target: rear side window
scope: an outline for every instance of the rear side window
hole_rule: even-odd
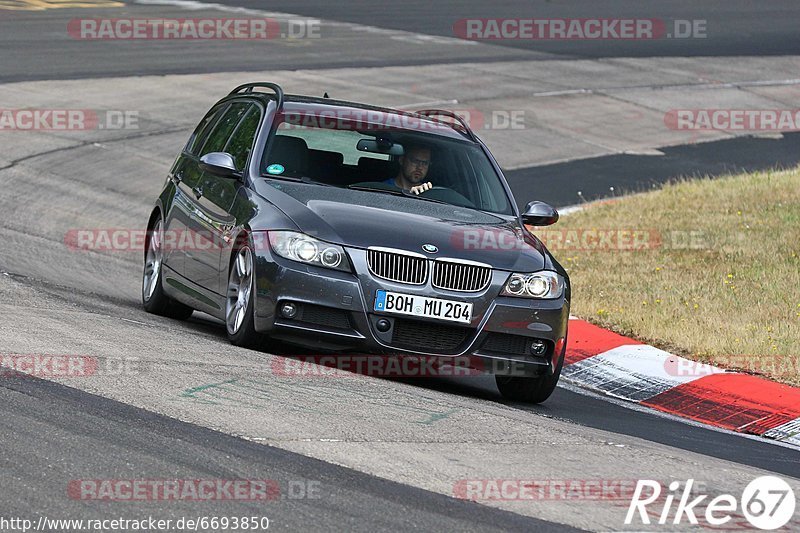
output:
[[[251,105],[248,103],[233,103],[227,110],[218,122],[214,126],[202,148],[197,155],[203,155],[213,152],[220,152],[224,151],[226,144],[234,129]]]
[[[251,105],[249,110],[236,129],[228,141],[224,151],[232,155],[234,159],[235,165],[237,170],[242,171],[246,163],[253,145],[260,121],[261,117],[260,109],[255,105]]]
[[[192,134],[186,146],[186,151],[194,155],[198,155],[198,152],[208,134],[218,119],[227,107],[227,104],[212,108],[198,125]]]

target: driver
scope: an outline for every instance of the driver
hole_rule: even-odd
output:
[[[423,182],[427,175],[431,162],[431,148],[421,145],[410,145],[405,148],[404,155],[399,157],[400,169],[396,177],[385,181],[385,183],[390,184],[409,191],[416,195],[433,188],[433,184],[429,181]]]

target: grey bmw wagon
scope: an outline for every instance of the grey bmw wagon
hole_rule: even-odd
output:
[[[559,220],[557,211],[543,202],[531,202],[520,212],[501,170],[486,146],[457,114],[442,110],[402,111],[330,99],[285,94],[279,85],[264,82],[241,85],[213,106],[198,125],[174,163],[147,223],[142,291],[146,311],[177,319],[187,319],[195,309],[224,320],[231,343],[250,347],[272,339],[319,351],[430,357],[443,360],[467,357],[491,371],[503,396],[514,401],[541,402],[548,398],[557,384],[564,360],[571,290],[567,273],[527,226],[547,226]]]

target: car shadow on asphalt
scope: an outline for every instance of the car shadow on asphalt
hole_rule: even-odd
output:
[[[369,376],[379,379],[399,382],[424,389],[460,396],[494,402],[526,410],[539,411],[548,411],[546,404],[538,405],[525,404],[506,401],[500,395],[492,375],[485,375],[456,377],[444,376],[416,377],[380,376]],[[293,345],[271,339],[265,339],[264,344],[255,350],[265,354],[306,360],[324,355],[335,355],[343,357],[352,357],[365,355],[349,352],[331,352],[321,353],[320,351]],[[223,322],[204,313],[195,312],[191,318],[183,323],[190,329],[216,337],[227,342],[227,337]]]

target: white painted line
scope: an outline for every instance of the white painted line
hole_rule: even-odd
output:
[[[644,148],[640,149],[636,149],[624,150],[621,153],[625,155],[646,156],[655,156],[653,157],[661,156],[665,156],[664,152],[655,148]]]
[[[800,417],[787,423],[783,424],[764,433],[763,437],[774,439],[780,442],[800,446]]]
[[[709,373],[722,372],[722,370],[708,366],[709,372],[704,367],[702,372],[693,371],[699,364],[648,345],[624,345],[564,367],[563,374],[570,380],[590,388],[602,391],[612,396],[636,402],[644,401],[679,385],[693,381]]]
[[[405,110],[410,109],[415,110],[420,109],[424,107],[430,106],[451,105],[459,104],[457,99],[450,99],[448,100],[438,100],[408,104],[401,105],[399,106],[395,106],[396,109]]]
[[[118,317],[116,317],[120,320],[140,325],[149,326],[155,326],[158,324],[150,324],[136,320],[126,318]],[[114,318],[110,316],[109,314],[109,318]]]
[[[672,84],[644,85],[634,85],[605,87],[593,89],[581,88],[536,92],[531,96],[540,97],[561,96],[565,95],[584,94],[605,94],[617,91],[631,89],[689,89],[712,90],[748,87],[790,86],[800,84],[800,79],[779,79],[777,80],[748,80],[719,83],[694,83]]]
[[[762,139],[779,140],[783,139],[784,137],[783,133],[779,132],[771,132],[765,131],[767,132],[753,132],[750,137]]]
[[[567,89],[565,90],[558,90],[552,91],[536,92],[531,95],[534,97],[540,97],[557,96],[579,94],[591,94],[595,92],[594,90],[590,89]]]
[[[567,215],[584,210],[586,206],[582,205],[573,205],[561,208],[558,208],[557,210],[560,216]]]

